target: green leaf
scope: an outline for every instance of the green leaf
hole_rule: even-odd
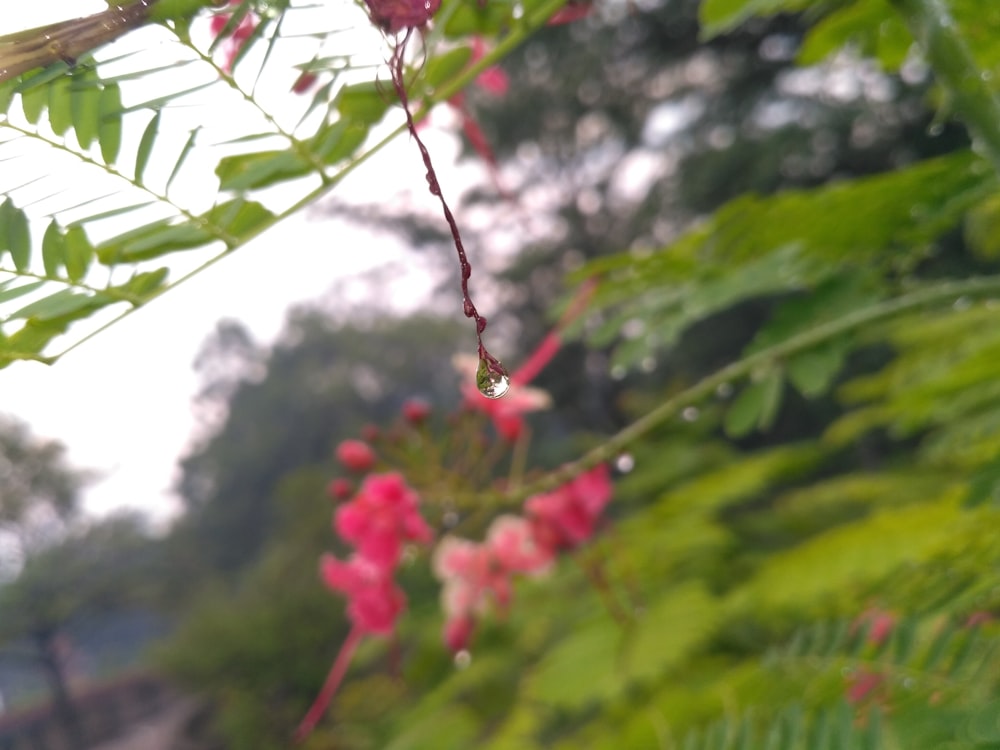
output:
[[[0,208],[0,230],[3,235],[0,240],[5,240],[5,247],[11,254],[15,267],[19,271],[27,271],[30,263],[31,245],[29,227],[27,218],[23,212],[15,207],[8,198]]]
[[[112,264],[151,259],[180,250],[185,250],[203,246],[216,238],[204,228],[190,223],[171,224],[167,220],[142,227],[113,239],[97,248],[97,254],[100,261],[105,264]]]
[[[972,507],[987,503],[1000,506],[1000,456],[998,458],[984,466],[970,478],[968,491],[964,501],[967,506]]]
[[[849,44],[863,56],[877,58],[887,70],[896,71],[902,65],[912,45],[913,41],[901,18],[886,0],[858,0],[834,11],[824,18],[809,31],[798,54],[798,62],[803,65],[815,65]]]
[[[220,189],[237,191],[265,187],[280,181],[309,174],[314,168],[293,151],[280,150],[224,157],[216,168],[216,173],[220,180]]]
[[[783,379],[781,371],[775,368],[760,379],[744,388],[727,411],[724,421],[724,428],[727,435],[733,438],[743,437],[756,427],[760,429],[767,429],[772,425],[780,404]]]
[[[158,109],[147,125],[142,134],[136,156],[135,169],[135,179],[141,182],[146,167],[151,154],[158,131],[162,111]]]
[[[74,225],[67,230],[65,238],[65,265],[69,279],[75,282],[80,281],[84,276],[94,256],[94,249],[82,227]]]
[[[364,82],[343,87],[334,100],[334,106],[343,117],[367,125],[372,125],[377,123],[381,120],[388,108],[390,98],[395,101],[395,94],[388,90],[385,85],[374,82]]]
[[[79,293],[71,289],[63,289],[49,296],[31,303],[11,314],[10,319],[27,318],[44,321],[60,318],[92,308],[102,306],[110,303],[111,299],[103,299],[93,295]]]
[[[48,106],[49,110],[49,123],[55,133],[63,136],[72,124],[71,97],[72,78],[68,76],[62,76],[51,83],[48,88],[49,96]]]
[[[513,20],[513,5],[509,2],[502,2],[498,1],[481,4],[477,3],[460,2],[445,23],[444,32],[446,36],[451,38],[466,37],[473,35],[494,36],[510,25]]]
[[[106,85],[101,93],[100,102],[100,122],[98,134],[102,157],[107,164],[113,164],[116,160],[121,146],[122,128],[122,108],[120,88],[117,84]]]
[[[812,398],[823,394],[829,389],[834,379],[841,369],[850,347],[847,339],[841,339],[801,352],[789,358],[785,365],[789,380],[806,398]]]
[[[16,80],[12,80],[0,84],[0,114],[7,114],[11,102],[15,91]]]
[[[325,164],[335,164],[352,156],[367,138],[369,131],[369,126],[359,122],[341,119],[330,127],[319,132],[315,139],[315,151]]]
[[[195,144],[197,136],[201,128],[200,126],[192,130],[181,151],[166,183],[165,192],[169,192],[170,187],[180,170],[188,155]]]
[[[434,89],[456,77],[459,73],[467,67],[472,59],[472,47],[460,47],[433,58],[426,63],[423,73],[426,85]]]
[[[49,96],[48,87],[44,85],[38,85],[22,91],[22,107],[26,119],[31,123],[37,125],[41,117],[42,112],[47,105]]]
[[[0,303],[4,303],[30,293],[42,287],[47,282],[39,280],[31,282],[20,286],[0,291]]]
[[[81,148],[88,149],[97,137],[100,124],[101,91],[95,74],[91,73],[86,75],[77,76],[71,91],[71,110],[73,124],[77,140]]]
[[[784,12],[797,12],[810,6],[814,0],[703,0],[700,6],[699,15],[702,28],[702,38],[708,39],[734,29],[745,21],[755,16],[769,16]]]
[[[66,249],[64,237],[57,223],[53,220],[46,229],[42,241],[42,256],[46,277],[57,278],[59,274],[59,270],[65,261]]]
[[[971,250],[976,256],[985,260],[997,260],[1000,256],[1000,195],[991,195],[970,210],[966,216],[964,231],[965,239]]]
[[[108,293],[118,292],[135,304],[140,304],[152,297],[162,288],[168,275],[168,269],[164,267],[152,271],[140,273],[136,275],[124,284],[107,289]]]
[[[205,214],[204,218],[235,239],[240,240],[254,233],[261,225],[271,222],[275,215],[259,203],[239,198],[232,200],[214,207]]]

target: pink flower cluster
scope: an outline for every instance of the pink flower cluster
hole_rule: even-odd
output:
[[[456,652],[467,647],[477,619],[492,607],[503,613],[511,601],[513,575],[540,575],[548,569],[559,552],[577,547],[593,537],[600,514],[611,498],[612,487],[607,466],[601,465],[568,482],[552,492],[534,496],[525,503],[525,517],[500,516],[492,523],[482,544],[449,536],[441,541],[435,553],[433,568],[436,575],[443,582],[442,605],[445,612],[444,641],[449,649]]]
[[[334,528],[343,540],[355,548],[354,554],[344,562],[329,553],[321,556],[320,575],[327,588],[348,598],[347,614],[353,626],[320,692],[298,727],[296,737],[300,740],[308,736],[325,711],[345,674],[355,650],[366,635],[390,635],[406,605],[405,595],[394,580],[404,544],[408,542],[430,543],[434,535],[419,512],[419,498],[397,472],[367,476],[354,498],[340,506],[334,513]],[[356,458],[364,453],[358,446],[368,447],[359,441],[346,441],[338,448],[338,456]]]
[[[394,34],[405,29],[420,28],[427,24],[440,7],[440,0],[365,0],[373,24],[387,33]]]
[[[320,559],[321,580],[332,590],[348,597],[348,615],[355,627],[365,633],[384,635],[392,632],[397,618],[405,606],[405,597],[393,580],[404,542],[430,543],[434,534],[418,511],[419,497],[396,472],[366,477],[355,498],[337,508],[334,517],[334,528],[343,540],[355,547],[355,554],[345,562],[328,553]]]

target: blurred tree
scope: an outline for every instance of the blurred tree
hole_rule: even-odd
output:
[[[300,308],[291,314],[284,332],[276,345],[264,354],[237,324],[223,322],[199,354],[199,364],[206,378],[198,408],[208,406],[219,423],[182,462],[178,488],[188,507],[172,541],[184,549],[188,565],[199,559],[206,569],[231,574],[257,557],[272,532],[277,517],[273,497],[281,478],[298,468],[328,462],[336,440],[357,435],[366,423],[391,420],[408,397],[419,396],[436,405],[456,403],[458,391],[450,356],[466,342],[466,330],[456,321],[420,315],[401,318],[373,315],[342,324],[320,309]]]
[[[48,681],[54,710],[74,747],[85,747],[85,741],[68,686],[66,626],[91,613],[104,613],[128,606],[150,604],[157,590],[152,583],[160,572],[159,549],[146,532],[144,520],[134,515],[122,515],[66,532],[56,541],[26,557],[20,572],[14,580],[0,587],[0,645],[23,641],[32,644],[30,658],[38,665]]]
[[[91,477],[90,473],[73,468],[68,464],[65,446],[56,441],[44,440],[32,435],[27,425],[11,417],[0,415],[0,579],[13,577],[23,564],[26,555],[58,540],[68,519],[76,513],[80,490]]]

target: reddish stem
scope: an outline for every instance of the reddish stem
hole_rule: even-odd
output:
[[[457,223],[443,195],[429,152],[420,137],[410,109],[404,74],[404,52],[413,30],[408,28],[406,33],[395,45],[389,64],[393,85],[402,105],[406,117],[407,127],[419,150],[426,170],[426,177],[430,192],[440,200],[444,216],[449,227],[460,263],[462,297],[464,315],[475,320],[479,358],[487,363],[490,372],[506,377],[506,372],[501,363],[486,350],[481,337],[487,325],[487,319],[479,313],[470,295],[468,281],[472,272],[472,267],[465,250]]]
[[[363,630],[355,625],[348,634],[335,660],[319,693],[298,726],[294,735],[295,741],[299,743],[305,740],[314,729],[316,725],[327,709],[335,693],[343,679],[355,653],[364,636]]]

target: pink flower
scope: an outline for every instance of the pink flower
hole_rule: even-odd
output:
[[[303,71],[292,85],[292,92],[298,94],[303,94],[309,91],[314,86],[318,79],[318,77],[314,72],[308,71]]]
[[[424,400],[415,398],[406,400],[401,408],[402,415],[405,421],[414,426],[418,426],[424,423],[431,413],[431,405]]]
[[[321,558],[320,565],[321,578],[327,587],[348,597],[347,613],[355,627],[364,634],[386,635],[393,631],[397,619],[405,607],[405,596],[392,580],[391,571],[357,554],[344,563],[331,555],[327,554]]]
[[[367,471],[373,467],[375,462],[375,455],[371,447],[365,442],[358,440],[344,440],[336,447],[336,458],[344,467],[351,471],[361,473]]]
[[[427,24],[440,7],[440,0],[365,0],[369,10],[369,14],[373,24],[390,34],[394,34],[404,29],[423,27]]]
[[[353,486],[349,480],[342,478],[336,478],[327,485],[327,492],[331,499],[336,500],[346,500],[353,494]]]
[[[533,496],[526,501],[525,508],[534,525],[536,543],[554,549],[573,548],[588,540],[593,536],[598,518],[611,497],[612,487],[607,466],[602,464],[566,483],[552,492]]]
[[[851,628],[851,633],[861,628],[867,628],[867,638],[870,643],[877,645],[883,644],[890,635],[896,623],[896,617],[890,612],[875,607],[863,613],[856,618]]]
[[[510,515],[505,515],[494,519],[487,533],[486,543],[490,552],[501,568],[511,573],[537,574],[549,569],[554,556],[552,550],[539,544],[535,536],[533,525],[526,519]]]
[[[593,10],[593,4],[586,0],[579,2],[575,2],[571,0],[568,4],[551,16],[547,22],[549,26],[561,25],[573,22],[589,16]]]
[[[512,596],[512,578],[514,574],[536,574],[544,572],[550,565],[553,558],[551,551],[535,542],[532,525],[524,519],[512,516],[500,516],[492,523],[487,533],[486,541],[480,544],[453,537],[446,537],[439,545],[435,553],[432,566],[435,574],[443,582],[442,604],[446,617],[443,640],[452,651],[459,651],[467,646],[473,630],[476,616],[484,614],[493,605],[502,610],[509,606]]]
[[[444,641],[447,648],[453,653],[460,651],[468,647],[472,633],[475,627],[475,622],[472,617],[465,615],[460,615],[447,620],[444,629]]]
[[[253,12],[247,12],[226,40],[224,47],[225,59],[223,67],[227,72],[231,73],[236,60],[242,49],[250,38],[259,23],[258,17]],[[232,16],[232,13],[218,13],[212,17],[210,26],[212,35],[217,37],[220,35]],[[241,0],[229,0],[230,5],[238,4]]]
[[[848,701],[853,704],[858,704],[874,694],[877,689],[883,684],[885,677],[878,673],[866,671],[861,671],[851,682],[846,695]]]
[[[361,556],[389,571],[398,563],[403,541],[429,542],[433,537],[433,533],[420,514],[418,508],[419,498],[398,473],[368,476],[354,499],[337,509],[334,524],[337,531],[344,540],[356,546]]]
[[[476,79],[475,84],[488,93],[497,96],[505,96],[509,89],[510,81],[506,73],[499,67],[495,65],[484,70]],[[475,37],[472,42],[472,57],[470,62],[474,63],[482,58],[485,53],[485,44],[481,37]]]

